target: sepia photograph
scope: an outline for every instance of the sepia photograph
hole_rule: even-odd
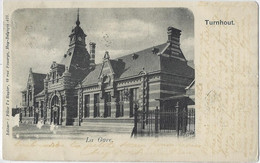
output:
[[[111,133],[129,135],[129,137],[150,136],[154,137],[169,136],[195,137],[195,82],[194,59],[194,20],[192,12],[185,8],[161,8],[93,9],[81,8],[79,9],[20,9],[15,11],[13,15],[13,63],[13,74],[13,85],[17,88],[13,90],[13,103],[12,114],[19,122],[13,128],[13,137],[19,139],[50,139],[54,138],[77,139],[86,139],[86,135],[105,134]]]
[[[254,162],[258,160],[259,97],[258,42],[259,35],[258,14],[259,8],[257,2],[164,1],[166,2],[148,1],[135,2],[87,1],[68,0],[64,1],[14,1],[4,0],[3,11],[3,79],[2,140],[3,146],[2,151],[4,160],[26,161],[54,161],[127,162]]]

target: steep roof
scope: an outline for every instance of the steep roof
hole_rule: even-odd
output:
[[[154,48],[158,48],[160,52],[161,51],[163,50],[166,45],[166,43],[160,45],[143,50],[138,52],[121,57],[118,58],[110,61],[112,67],[114,72],[115,72],[116,78],[123,78],[138,75],[143,69],[144,66],[146,72],[151,72],[159,69],[159,62],[158,57],[156,54],[152,54],[152,49]],[[102,63],[96,65],[94,70],[89,73],[82,82],[82,86],[89,85],[90,85],[98,82],[98,78],[100,73],[102,69]],[[149,62],[147,62],[147,58],[149,58]]]
[[[113,70],[115,74],[115,79],[121,79],[135,76],[139,74],[143,70],[148,73],[161,71],[167,73],[178,75],[183,75],[189,77],[194,77],[194,69],[188,66],[185,58],[182,53],[180,49],[177,49],[181,52],[179,60],[177,56],[173,58],[171,57],[158,56],[168,51],[169,43],[165,43],[159,45],[142,50],[134,53],[123,56],[113,60],[111,59],[109,60]],[[97,83],[99,75],[102,70],[102,63],[96,65],[95,69],[88,74],[82,82],[82,86],[91,85]],[[156,50],[156,53],[153,51]]]
[[[35,95],[35,97],[39,97],[44,96],[44,90],[42,90],[42,91]]]
[[[186,90],[194,88],[195,80],[195,79],[189,84],[190,85],[185,88]]]
[[[188,60],[188,63],[187,61],[188,66],[192,67],[194,69],[195,68],[194,61],[192,60]]]
[[[167,45],[167,43],[165,43],[163,44],[148,48],[144,50],[118,58],[119,65],[114,62],[113,66],[118,72],[116,73],[118,78],[123,78],[138,75],[143,69],[148,73],[160,70],[160,59],[157,54],[153,54],[152,50],[155,49],[157,49],[159,54],[160,53],[161,53]],[[133,57],[134,54],[136,58],[134,60],[134,55]]]
[[[32,72],[32,75],[34,83],[35,94],[37,94],[41,91],[43,90],[44,86],[44,79],[46,78],[46,74],[36,73]]]
[[[102,63],[96,65],[94,70],[89,73],[82,82],[83,87],[84,86],[94,84],[98,82],[98,80],[99,74],[102,68]]]
[[[182,62],[184,61],[179,61],[178,59],[169,57],[170,58],[166,57],[162,57],[161,59],[163,64],[161,64],[161,70],[164,72],[176,75],[187,76],[185,77],[193,78],[194,76],[194,69],[191,67],[187,65],[187,63]]]

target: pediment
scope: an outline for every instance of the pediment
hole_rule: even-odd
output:
[[[99,78],[100,81],[102,77],[102,81],[103,79],[106,75],[109,79],[110,78],[115,74],[112,66],[110,60],[107,60],[103,62],[101,70],[98,78]]]
[[[34,83],[34,81],[32,73],[29,73],[28,79],[27,82],[27,89],[31,89],[33,87]]]

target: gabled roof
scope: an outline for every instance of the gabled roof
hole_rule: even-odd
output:
[[[44,86],[44,79],[46,78],[46,74],[36,73],[32,72],[33,82],[34,80],[34,86],[35,94],[37,94],[41,91],[43,90]]]
[[[101,68],[101,70],[98,77],[99,79],[103,73],[104,68],[107,68],[105,67],[109,68],[109,74],[115,74],[114,71],[114,67],[113,67],[111,62],[113,61],[109,59],[106,59],[106,61],[103,61]]]
[[[162,72],[190,77],[194,77],[194,69],[188,66],[185,58],[181,52],[179,56],[171,57],[166,57],[164,56],[160,57],[160,55],[166,53],[169,47],[169,43],[166,43],[145,49],[141,51],[126,55],[113,60],[109,58],[109,66],[110,64],[115,75],[115,79],[122,79],[130,77],[136,76],[142,71],[146,71],[147,73],[158,72]],[[89,73],[82,82],[82,86],[90,85],[98,83],[98,79],[102,71],[103,63],[101,63],[96,65],[94,70]],[[173,47],[170,48],[173,49]]]
[[[43,90],[44,86],[44,79],[46,78],[46,74],[44,74],[32,72],[32,69],[30,69],[30,73],[29,77],[30,78],[31,75],[32,83],[29,84],[32,84],[34,85],[34,93],[37,94]],[[22,92],[26,92],[27,90],[27,88],[22,91]],[[28,78],[28,82],[29,82],[29,80]],[[29,83],[28,83],[27,83],[28,86]]]
[[[143,50],[138,52],[121,57],[118,58],[113,60],[111,58],[109,61],[111,65],[113,71],[114,71],[116,78],[122,78],[134,76],[138,75],[145,67],[145,71],[150,72],[158,70],[160,66],[157,54],[153,54],[152,51],[153,48],[158,48],[160,52],[164,49],[167,44],[166,43],[160,45]],[[103,64],[104,63],[101,63],[96,65],[94,70],[89,73],[82,82],[83,87],[84,85],[90,85],[98,82],[98,77],[99,77],[102,70]]]
[[[115,60],[113,63],[114,70],[117,70],[117,74],[116,72],[118,78],[124,78],[137,75],[143,70],[147,72],[148,73],[160,70],[160,57],[156,54],[163,52],[163,51],[167,45],[167,43],[166,43],[159,45],[145,49],[141,51],[121,57],[117,59],[117,63]],[[157,52],[159,53],[153,53],[153,49],[157,49]]]

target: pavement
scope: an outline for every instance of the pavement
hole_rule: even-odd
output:
[[[12,134],[14,138],[19,139],[70,139],[85,139],[88,137],[98,137],[102,136],[102,137],[110,135],[115,133],[112,132],[108,129],[101,130],[99,129],[82,126],[57,126],[45,124],[41,126],[37,126],[36,124],[19,124],[19,128],[18,126],[13,127],[13,132]],[[127,132],[123,132],[125,133],[120,133],[120,135],[130,137],[131,133]]]

